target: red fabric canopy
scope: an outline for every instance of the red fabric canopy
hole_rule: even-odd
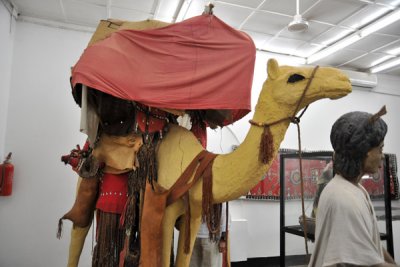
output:
[[[152,107],[176,109],[227,109],[232,111],[233,121],[239,119],[249,112],[251,108],[250,102],[255,56],[255,47],[250,37],[244,33],[232,28],[213,15],[202,15],[161,28],[141,31],[135,30],[122,30],[115,32],[109,37],[88,47],[72,70],[72,85],[74,89],[77,84],[83,84],[119,98],[137,101]]]

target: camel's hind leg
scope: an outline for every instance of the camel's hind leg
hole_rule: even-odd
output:
[[[165,267],[169,267],[170,260],[171,254],[171,250],[175,223],[178,217],[182,215],[184,212],[184,206],[182,201],[178,201],[173,204],[167,207],[164,215],[163,222],[163,241],[162,262],[162,266]]]
[[[197,234],[198,231],[201,223],[201,217],[198,213],[196,215],[192,213],[191,215],[190,222],[190,249],[188,254],[187,255],[184,251],[185,235],[185,230],[187,226],[185,225],[184,220],[184,218],[181,222],[181,226],[180,229],[178,246],[176,262],[175,266],[178,267],[187,267],[189,266],[193,248]]]

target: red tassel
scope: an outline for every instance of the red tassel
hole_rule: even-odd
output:
[[[261,162],[265,164],[266,164],[272,160],[273,158],[273,137],[269,127],[265,125],[264,130],[261,138],[260,147],[260,153],[259,157]]]

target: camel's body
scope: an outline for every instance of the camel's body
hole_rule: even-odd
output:
[[[251,126],[250,130],[242,144],[233,152],[229,154],[217,156],[212,167],[213,178],[213,200],[218,203],[236,199],[245,194],[258,183],[268,169],[272,160],[266,164],[262,164],[258,157],[259,153],[260,139],[263,131],[263,127]],[[253,120],[257,122],[270,122],[289,117],[297,112],[296,106],[305,88],[312,71],[311,68],[279,67],[274,59],[268,62],[268,79],[264,84],[256,108]],[[179,126],[171,125],[169,132],[161,143],[157,155],[159,180],[159,184],[166,188],[171,187],[193,158],[203,149],[191,132]],[[346,95],[351,91],[351,86],[347,77],[338,70],[331,68],[319,68],[299,108],[300,109],[319,99],[326,98],[336,99]],[[183,201],[178,201],[167,208],[163,223],[163,240],[164,244],[163,259],[163,266],[167,267],[169,263],[170,250],[172,238],[171,234],[177,218],[184,213]],[[197,231],[201,221],[202,206],[201,205],[202,193],[201,180],[190,190],[191,220],[191,251],[193,247]],[[273,137],[273,150],[276,155],[289,125],[289,119],[270,127]],[[189,265],[191,252],[187,255],[183,251],[183,234],[179,238],[179,244],[176,263],[176,267],[184,267]],[[289,76],[296,73],[302,75],[307,79],[293,83],[287,83]],[[180,233],[185,233],[181,229]]]
[[[263,131],[263,127],[251,126],[250,131],[242,144],[231,154],[217,156],[212,167],[213,179],[213,197],[215,202],[222,202],[235,199],[243,195],[257,183],[268,169],[271,163],[262,164],[258,158],[261,136]],[[278,67],[276,61],[268,61],[268,79],[264,84],[256,108],[253,120],[257,122],[271,122],[292,116],[297,112],[296,106],[305,88],[312,71],[310,68]],[[170,130],[159,146],[157,153],[159,184],[165,188],[170,188],[192,160],[203,149],[192,133],[181,127],[174,125],[170,125]],[[347,77],[334,68],[319,68],[298,110],[319,99],[326,98],[339,98],[351,92],[351,86]],[[193,245],[200,222],[202,193],[201,180],[189,191],[191,210],[191,245],[189,254],[183,254],[183,233],[179,239],[179,245],[176,266],[180,267],[188,266]],[[167,207],[163,223],[163,240],[164,244],[163,257],[163,266],[168,266],[172,237],[171,233],[177,218],[184,213],[183,201],[178,201]],[[104,25],[100,24],[89,45],[105,38],[118,29],[134,29],[138,30],[158,28],[168,24],[156,21],[130,22],[112,21],[113,27],[108,27],[109,22],[104,21]],[[72,231],[68,266],[77,266],[79,258],[88,229],[75,227]],[[273,151],[276,156],[289,124],[289,120],[280,123],[270,127],[273,138]],[[307,79],[294,83],[288,83],[288,77],[296,73],[302,75]]]
[[[298,102],[306,86],[307,81],[312,72],[312,68],[279,67],[275,60],[269,60],[268,65],[268,78],[263,86],[254,115],[253,120],[257,122],[271,122],[290,117],[309,104],[319,99],[326,98],[336,99],[344,96],[351,92],[351,86],[348,78],[337,69],[329,68],[319,68],[298,109],[295,110]],[[217,203],[233,200],[245,194],[258,183],[268,169],[280,146],[289,125],[289,119],[270,127],[273,138],[273,156],[269,163],[262,164],[258,156],[263,127],[252,126],[243,143],[233,153],[217,156],[212,167],[213,181],[213,199]],[[158,183],[165,188],[170,188],[193,159],[203,148],[192,133],[184,128],[176,125],[170,125],[170,130],[161,143],[157,151],[158,171]],[[184,253],[184,225],[181,226],[176,264],[177,267],[184,267],[189,266],[190,256],[201,219],[202,208],[201,204],[202,196],[201,179],[189,192],[191,216],[191,242],[189,255]],[[173,229],[177,218],[183,214],[185,209],[182,201],[178,201],[167,207],[163,223],[163,267],[169,266],[170,258],[170,251]],[[72,232],[69,266],[77,266],[79,255],[88,229],[75,228]],[[293,83],[288,83],[288,78],[294,74],[300,74],[306,79]]]
[[[346,95],[351,92],[351,86],[347,77],[335,68],[319,68],[312,82],[297,110],[295,110],[312,72],[312,68],[279,67],[275,60],[269,60],[268,65],[268,78],[263,86],[254,115],[253,120],[262,123],[267,123],[290,117],[307,105],[317,100],[324,98],[336,99]],[[277,153],[289,125],[289,119],[269,127],[273,137],[273,158],[265,164],[261,163],[258,156],[263,128],[252,125],[243,143],[233,152],[229,154],[217,156],[212,167],[213,181],[213,199],[217,203],[233,200],[247,193],[252,187],[258,183],[268,169],[272,160]],[[158,183],[165,188],[170,188],[193,159],[203,148],[191,132],[177,125],[170,125],[170,130],[161,142],[157,151],[158,173]],[[183,252],[184,232],[185,225],[181,226],[176,264],[177,267],[185,267],[189,265],[190,257],[196,234],[200,225],[202,209],[201,203],[202,195],[201,179],[189,192],[191,216],[191,242],[189,255]],[[185,209],[182,201],[178,201],[167,207],[163,223],[163,267],[169,266],[172,237],[173,229],[177,218],[183,214]],[[69,264],[68,266],[77,266],[79,257],[88,228],[74,228],[72,231]],[[292,83],[288,83],[288,78],[294,74],[303,75],[305,79]]]

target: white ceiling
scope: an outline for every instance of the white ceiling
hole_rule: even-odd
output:
[[[299,0],[299,12],[309,23],[308,31],[297,33],[288,31],[287,25],[292,21],[296,11],[296,0],[226,0],[224,1],[211,1],[214,5],[214,14],[233,27],[246,32],[252,37],[258,49],[285,55],[299,57],[305,60],[319,51],[329,48],[332,44],[340,42],[342,38],[356,34],[363,28],[389,14],[400,10],[400,0]],[[39,19],[95,28],[100,20],[109,18],[136,21],[152,18],[169,22],[176,21],[178,15],[186,15],[182,18],[187,18],[201,14],[209,1],[198,0],[53,0],[2,0],[14,5],[21,19]],[[314,62],[311,64],[328,65],[358,71],[369,72],[371,67],[385,59],[391,60],[400,58],[400,19],[393,23],[328,56]],[[400,64],[399,66],[380,72],[400,76]]]

